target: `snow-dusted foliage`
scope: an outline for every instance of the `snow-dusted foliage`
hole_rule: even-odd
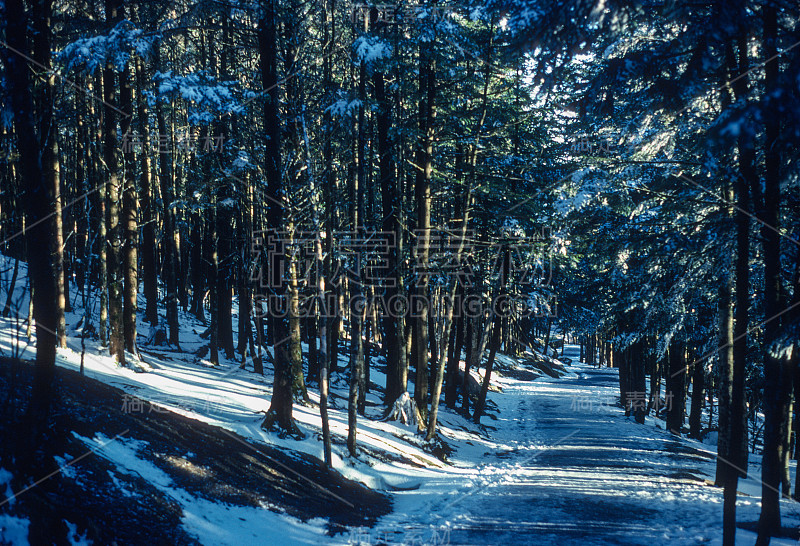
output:
[[[198,71],[182,75],[176,74],[172,71],[156,72],[153,77],[160,97],[177,96],[190,104],[189,123],[194,124],[208,124],[218,119],[221,115],[242,113],[245,107],[239,98],[242,93],[235,81],[221,81],[205,71]]]
[[[357,62],[372,63],[389,58],[391,54],[391,48],[389,44],[379,38],[372,36],[361,36],[355,41],[353,46]]]
[[[56,55],[65,65],[67,71],[78,70],[90,73],[105,67],[109,64],[119,71],[123,70],[130,61],[132,55],[147,57],[156,41],[161,37],[156,33],[148,33],[138,28],[130,21],[124,20],[119,23],[107,34],[81,38],[67,45]]]

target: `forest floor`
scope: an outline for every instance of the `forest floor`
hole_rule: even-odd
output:
[[[141,355],[126,367],[117,366],[95,339],[86,338],[84,377],[80,377],[82,308],[68,314],[68,349],[58,349],[59,391],[52,440],[59,453],[53,476],[27,491],[8,463],[0,464],[0,543],[111,544],[110,536],[119,544],[447,544],[721,544],[722,491],[712,486],[716,447],[666,433],[662,421],[649,416],[643,426],[625,417],[619,405],[616,369],[598,368],[577,362],[577,346],[565,347],[566,373],[552,377],[534,363],[542,357],[528,353],[519,360],[498,354],[486,415],[479,426],[454,409],[440,408],[440,441],[427,444],[412,427],[383,419],[384,360],[373,356],[366,415],[358,418],[358,456],[347,453],[347,354],[342,354],[331,384],[330,414],[334,473],[323,470],[317,385],[309,385],[309,401],[295,403],[294,416],[304,438],[281,437],[260,427],[271,396],[272,370],[267,362],[264,376],[251,372],[251,362],[225,358],[215,367],[206,358],[205,324],[182,312],[180,348],[154,344],[149,325],[139,322]],[[30,382],[30,364],[2,363],[0,385],[2,448],[16,432],[9,426]],[[25,335],[24,263],[13,314],[0,320],[0,356],[31,359],[35,346]],[[750,455],[750,478],[741,481],[737,518],[745,527],[759,518],[760,456]],[[782,500],[783,525],[790,531],[800,528],[800,504]],[[742,527],[737,544],[753,544],[756,535]],[[797,544],[796,534],[772,544]]]
[[[55,458],[54,468],[35,468],[33,478],[22,483],[8,455],[14,445],[25,440],[26,429],[18,408],[25,408],[33,377],[31,363],[0,360],[0,399],[5,401],[0,430],[4,463],[0,475],[0,543],[67,544],[75,542],[101,544],[222,544],[289,541],[311,543],[354,526],[369,526],[392,509],[389,497],[326,469],[317,458],[248,441],[234,433],[183,416],[128,395],[118,389],[65,369],[57,369],[55,408],[46,439],[42,444]],[[27,541],[23,540],[22,527],[27,528]]]

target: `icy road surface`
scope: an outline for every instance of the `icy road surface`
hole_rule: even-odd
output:
[[[704,481],[713,482],[715,447],[675,437],[663,431],[663,422],[648,418],[646,425],[638,425],[615,406],[619,390],[616,370],[576,364],[568,367],[572,374],[559,379],[543,377],[529,383],[504,379],[504,393],[489,396],[502,408],[498,421],[483,418],[485,423],[497,428],[492,434],[499,443],[496,450],[480,453],[458,453],[453,460],[476,461],[473,472],[454,483],[446,478],[431,478],[416,491],[397,494],[396,511],[360,541],[374,543],[526,544],[635,545],[686,544],[721,544],[722,493]],[[739,500],[738,521],[757,521],[761,486],[753,476],[761,472],[757,465],[750,465],[751,478],[741,483]],[[797,504],[783,501],[784,526],[797,525]],[[755,534],[739,529],[737,544],[754,544]],[[577,346],[567,346],[565,356],[578,363]],[[796,544],[789,539],[773,540],[773,544]]]

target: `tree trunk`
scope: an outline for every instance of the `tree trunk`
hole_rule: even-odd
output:
[[[729,462],[731,458],[731,435],[732,395],[734,368],[733,363],[734,359],[733,350],[734,345],[733,284],[730,256],[727,254],[718,293],[719,335],[718,341],[719,347],[719,355],[718,436],[718,449],[716,469],[715,485],[722,486],[727,482],[726,474],[730,469]],[[728,203],[732,203],[735,198],[731,187],[727,185],[723,190],[723,199]],[[724,215],[730,219],[733,211],[731,206],[723,205]]]
[[[124,346],[125,350],[135,355],[137,354],[138,265],[138,246],[139,241],[138,226],[138,191],[134,175],[134,162],[133,151],[129,145],[123,152],[122,204],[123,238],[122,256],[123,282],[123,324]],[[128,66],[120,74],[120,109],[128,115],[120,117],[120,131],[122,135],[130,135],[130,131],[133,108],[133,94]]]
[[[203,231],[203,217],[201,213],[194,213],[193,217],[191,234],[190,238],[191,242],[191,250],[190,255],[192,274],[192,299],[190,308],[190,312],[202,322],[205,323],[204,301],[206,293],[206,265],[203,259],[204,250],[203,245],[204,236]]]
[[[392,236],[389,245],[384,283],[384,296],[386,304],[382,309],[383,347],[387,365],[386,378],[385,404],[389,408],[405,390],[405,385],[401,385],[400,367],[407,365],[400,360],[405,360],[404,341],[402,322],[402,314],[389,303],[402,299],[402,278],[400,273],[403,231],[399,220],[400,210],[400,199],[395,176],[395,165],[392,144],[389,134],[391,126],[391,106],[386,96],[384,74],[376,70],[373,76],[373,85],[378,108],[377,113],[379,172],[383,214],[382,228],[385,234]]]
[[[265,156],[266,194],[269,200],[267,219],[267,225],[272,236],[279,238],[283,220],[284,191],[282,182],[281,157],[281,126],[279,114],[279,97],[277,63],[277,44],[275,0],[265,0],[257,32],[259,45],[262,85],[267,97],[264,107],[264,125],[267,135],[265,146]],[[273,360],[275,373],[270,406],[262,427],[270,429],[276,426],[284,433],[300,434],[292,419],[293,400],[291,364],[287,350],[288,328],[284,313],[271,316],[270,327],[273,344]],[[287,261],[284,252],[267,265],[269,281],[280,304],[286,305],[286,283],[280,274]]]
[[[104,111],[104,159],[107,172],[106,201],[107,260],[108,307],[110,331],[109,340],[109,352],[121,364],[125,364],[123,309],[123,282],[122,227],[120,223],[120,203],[122,184],[119,175],[118,155],[116,91],[117,83],[113,66],[110,61],[103,71]],[[106,18],[110,25],[114,25],[125,16],[123,8],[118,5],[118,0],[105,0]],[[126,84],[124,73],[120,73],[120,88]]]
[[[783,494],[789,496],[786,460],[791,418],[792,377],[791,362],[792,349],[791,343],[781,339],[782,312],[784,308],[781,299],[781,279],[779,213],[781,196],[780,183],[780,112],[776,105],[778,95],[779,63],[777,59],[777,8],[772,4],[763,6],[764,56],[772,61],[765,64],[766,110],[764,117],[766,138],[764,154],[765,160],[764,199],[757,201],[757,216],[762,222],[760,232],[763,243],[764,281],[764,391],[763,395],[764,421],[764,448],[762,462],[762,508],[759,523],[759,544],[767,544],[770,537],[781,533],[779,487],[784,486]],[[751,179],[753,195],[757,196],[761,181],[754,175]],[[746,57],[745,43],[740,43],[742,60]]]
[[[232,246],[234,220],[231,189],[228,181],[223,181],[216,202],[216,251],[217,263],[215,300],[217,332],[219,344],[219,348],[223,350],[227,358],[232,359],[234,355],[233,326],[232,315],[232,294],[235,266],[235,257]]]
[[[328,468],[332,467],[331,438],[328,411],[329,371],[328,334],[328,326],[331,322],[326,299],[326,276],[330,262],[330,255],[323,257],[322,228],[322,220],[320,214],[319,192],[312,186],[311,190],[312,200],[312,218],[314,226],[314,244],[316,276],[317,285],[316,290],[317,306],[320,311],[318,317],[311,318],[318,321],[319,343],[318,363],[319,367],[320,407],[324,461]],[[334,0],[324,2],[323,43],[327,44],[328,51],[323,61],[323,76],[326,93],[331,94],[331,56],[333,49],[333,41],[328,34],[330,25],[331,35],[335,35],[333,12]],[[330,116],[326,109],[324,126],[326,136],[323,153],[324,155],[326,183],[323,189],[326,199],[326,205],[332,204],[331,196],[333,188],[334,180],[331,140],[332,130]],[[326,206],[325,228],[327,245],[332,241],[332,229],[331,212]],[[315,184],[315,178],[310,176],[311,185]]]
[[[745,371],[747,356],[748,321],[749,313],[749,298],[750,220],[749,215],[751,182],[755,177],[753,166],[754,156],[752,144],[743,133],[739,139],[739,175],[736,182],[737,202],[737,212],[735,217],[737,249],[736,266],[734,343],[733,348],[733,375],[731,401],[730,426],[731,433],[729,451],[730,472],[726,471],[727,480],[724,489],[723,524],[723,544],[726,546],[735,544],[736,520],[736,491],[740,474],[746,473],[747,441],[747,418],[745,408]],[[745,61],[738,66],[739,77],[734,83],[735,99],[743,98],[747,91],[747,81],[743,76],[747,73]],[[737,65],[732,46],[728,44],[726,51],[728,65],[733,74],[737,71]],[[746,59],[746,51],[741,48],[740,53]]]
[[[169,332],[169,343],[175,347],[179,347],[178,282],[178,259],[177,232],[175,223],[174,198],[174,185],[171,158],[169,154],[159,153],[159,181],[161,190],[163,225],[162,233],[163,273],[165,288],[166,319]],[[156,102],[156,121],[159,135],[168,135],[161,101]],[[160,66],[160,61],[156,53],[156,66]]]
[[[507,302],[504,299],[506,286],[510,270],[510,253],[509,249],[506,245],[501,251],[501,263],[499,269],[500,278],[499,283],[499,287],[496,293],[493,303],[493,317],[492,336],[490,344],[490,352],[487,361],[484,375],[478,399],[475,408],[473,417],[474,423],[480,423],[480,418],[484,411],[495,358],[497,352],[499,348],[502,320],[503,316],[510,311],[505,306]]]
[[[92,174],[97,191],[95,193],[96,197],[93,201],[93,219],[95,223],[97,236],[96,241],[96,249],[98,257],[98,262],[96,274],[96,280],[99,287],[99,296],[100,304],[98,329],[101,346],[108,346],[108,330],[107,326],[108,314],[107,265],[107,235],[105,219],[107,206],[106,201],[107,189],[103,172],[101,153],[95,153],[92,164]],[[103,129],[102,110],[94,105],[94,101],[89,100],[88,103],[90,119],[98,119],[96,124],[95,145],[99,150],[104,142]],[[103,95],[102,77],[99,73],[96,77],[96,87],[99,95]]]
[[[628,354],[627,348],[621,351],[617,350],[614,351],[614,361],[618,363],[618,372],[620,399],[620,404],[624,410],[627,417],[630,413],[630,404],[628,398],[631,391],[631,378]],[[550,331],[549,320],[547,330]]]
[[[685,350],[683,346],[680,342],[673,340],[669,348],[669,370],[667,378],[667,413],[666,428],[673,434],[680,435],[684,421],[685,407],[686,364],[685,359]]]
[[[448,407],[455,408],[457,400],[458,390],[458,373],[460,369],[460,365],[461,355],[464,344],[465,321],[462,313],[460,312],[454,324],[454,328],[452,334],[453,339],[450,344],[447,368],[447,378],[445,394],[445,402]],[[459,292],[458,302],[463,301],[463,297],[464,291],[462,286]]]
[[[154,204],[156,200],[152,184],[149,143],[149,113],[147,100],[138,100],[137,105],[137,110],[139,121],[139,130],[142,139],[140,192],[142,207],[142,272],[145,301],[145,320],[154,326],[158,324],[158,294],[156,244],[156,218]],[[142,59],[137,58],[136,67],[138,94],[141,98],[147,77]]]
[[[434,120],[435,116],[435,63],[432,50],[433,42],[421,45],[420,52],[419,91],[420,95],[418,116],[419,130],[419,141],[417,146],[416,159],[417,170],[415,188],[415,196],[417,212],[416,241],[416,255],[417,271],[415,287],[416,300],[413,319],[416,342],[414,355],[415,377],[415,401],[423,418],[427,420],[428,406],[428,355],[429,349],[428,326],[429,315],[428,282],[428,275],[431,229],[431,186]]]
[[[32,428],[27,445],[21,445],[21,456],[30,456],[38,446],[39,436],[46,426],[52,400],[53,383],[55,372],[55,359],[58,304],[54,261],[58,253],[54,243],[57,239],[55,218],[53,214],[56,201],[52,186],[47,183],[40,158],[40,138],[34,122],[34,108],[27,61],[12,51],[28,51],[26,31],[28,25],[22,0],[6,0],[6,40],[10,47],[3,49],[7,81],[20,155],[21,198],[27,227],[25,231],[29,278],[32,288],[32,298],[37,337],[34,381],[29,412],[32,417]],[[50,28],[46,20],[41,23],[48,33]],[[47,16],[46,9],[44,13],[34,13],[37,18]]]
[[[470,375],[470,369],[478,367],[481,358],[480,343],[481,331],[482,333],[481,315],[475,314],[466,318],[468,324],[467,337],[467,351],[462,386],[462,410],[465,415],[469,415],[470,399],[470,385],[469,381]]]
[[[205,231],[207,238],[204,248],[207,252],[207,273],[210,290],[210,302],[209,349],[210,353],[209,360],[213,366],[219,365],[219,314],[218,310],[219,300],[218,294],[219,288],[219,265],[217,221],[217,207],[214,197],[207,208],[205,217],[206,225]]]
[[[50,71],[38,85],[39,91],[34,95],[38,98],[40,147],[42,172],[54,200],[52,213],[55,224],[54,242],[52,259],[56,284],[56,326],[58,345],[66,349],[66,329],[65,316],[67,288],[64,275],[64,244],[60,179],[60,172],[57,123],[54,117],[54,108],[55,96],[54,92],[55,74]],[[50,19],[52,15],[52,0],[36,0],[32,2],[33,28],[33,53],[36,63],[45,70],[51,70],[51,38]]]
[[[705,374],[704,361],[691,357],[693,362],[692,381],[691,406],[689,421],[689,438],[700,439],[702,413],[705,397]]]
[[[640,424],[644,424],[647,411],[645,362],[642,349],[643,341],[639,340],[633,346],[628,349],[628,361],[627,366],[631,375],[629,385],[634,397],[631,403],[631,408],[635,421]]]

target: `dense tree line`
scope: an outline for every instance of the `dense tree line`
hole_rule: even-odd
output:
[[[571,297],[574,324],[582,324],[587,359],[620,367],[620,403],[641,422],[646,412],[664,410],[668,430],[698,438],[712,430],[718,433],[717,484],[725,487],[725,544],[734,543],[737,478],[747,475],[748,446],[763,452],[763,489],[759,544],[780,533],[779,496],[790,496],[789,459],[797,456],[793,402],[797,385],[798,199],[795,143],[798,137],[797,69],[797,5],[780,2],[710,3],[697,5],[667,4],[651,11],[625,5],[614,11],[588,14],[596,31],[582,38],[593,45],[577,74],[573,63],[561,70],[567,81],[552,84],[557,89],[580,83],[589,92],[576,100],[568,123],[585,137],[580,146],[572,146],[570,156],[580,155],[577,174],[558,183],[556,203],[570,228],[578,274],[565,276],[565,290]],[[701,423],[703,408],[717,401],[718,420]],[[748,439],[748,422],[758,423],[763,411],[763,431]],[[647,403],[639,403],[646,391],[646,373],[652,377]],[[579,231],[596,233],[589,239],[575,236]],[[687,401],[691,409],[685,430]],[[585,293],[595,296],[587,306]]]
[[[715,428],[719,436],[717,484],[725,488],[725,543],[734,541],[736,484],[747,471],[748,449],[759,444],[764,454],[761,542],[780,531],[779,495],[791,495],[788,465],[794,442],[800,296],[796,143],[800,126],[797,5],[775,1],[694,4],[572,1],[532,4],[523,0],[399,6],[265,0],[255,3],[196,1],[162,5],[148,2],[5,0],[0,234],[3,254],[29,262],[32,306],[36,326],[38,423],[47,415],[56,345],[66,346],[68,328],[99,341],[124,366],[147,344],[180,348],[183,315],[192,314],[207,326],[200,356],[218,366],[223,358],[275,378],[265,428],[298,437],[291,410],[318,389],[327,464],[331,464],[327,408],[331,377],[349,381],[349,451],[356,454],[358,417],[366,412],[371,373],[386,374],[382,411],[388,415],[409,389],[426,439],[435,440],[440,401],[480,422],[497,351],[517,354],[530,346],[548,355],[554,327],[576,334],[585,360],[619,367],[621,406],[640,423],[652,412],[665,418],[668,430],[698,438]],[[762,411],[764,428],[759,441],[747,432]],[[65,324],[72,305],[84,311],[80,325]],[[149,335],[137,330],[137,318],[150,324]]]
[[[434,440],[440,398],[479,420],[485,409],[492,359],[502,343],[511,351],[547,309],[546,269],[509,271],[512,244],[518,258],[545,255],[548,241],[540,235],[542,222],[522,212],[502,219],[496,213],[511,202],[496,191],[509,176],[519,187],[533,182],[527,158],[543,136],[524,85],[525,59],[511,45],[496,13],[417,6],[389,13],[360,5],[274,3],[254,5],[191,3],[165,10],[159,5],[113,1],[6,7],[34,27],[8,50],[3,78],[10,79],[14,63],[25,63],[34,80],[8,86],[8,97],[34,96],[35,145],[21,145],[25,106],[8,108],[14,122],[4,125],[8,144],[3,173],[3,234],[14,234],[38,216],[16,201],[31,194],[25,185],[41,178],[48,198],[35,201],[54,246],[49,261],[32,270],[34,293],[47,294],[55,327],[58,345],[67,346],[64,315],[73,301],[86,310],[79,336],[96,337],[121,366],[137,359],[140,346],[165,345],[180,349],[182,311],[206,323],[208,344],[198,355],[217,365],[223,357],[263,374],[266,362],[274,371],[273,394],[264,427],[299,436],[291,416],[294,401],[308,402],[308,387],[319,386],[323,418],[330,374],[344,374],[350,382],[350,452],[356,453],[357,416],[365,413],[372,358],[380,352],[386,377],[385,412],[410,388],[425,436]],[[36,240],[32,232],[5,245],[4,252],[20,259]],[[27,152],[41,159],[40,174],[18,168]],[[490,356],[482,384],[475,388],[470,369],[477,371],[487,350]],[[53,355],[44,351],[47,336],[39,334],[43,370],[51,370]],[[52,277],[57,298],[35,288]],[[149,333],[137,331],[137,317],[150,324]],[[464,352],[468,370],[458,370]],[[350,363],[340,370],[340,355]]]

